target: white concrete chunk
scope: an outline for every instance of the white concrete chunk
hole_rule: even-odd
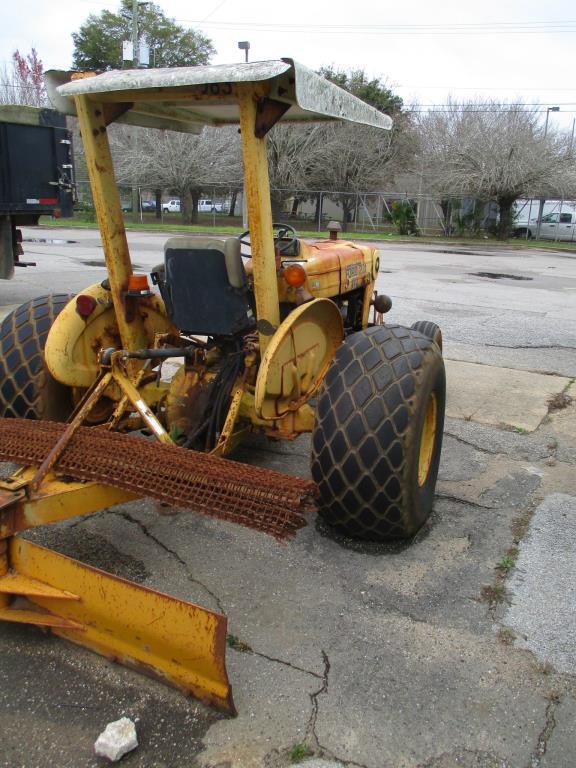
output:
[[[133,721],[126,717],[123,717],[118,720],[108,724],[105,729],[99,736],[95,743],[94,747],[96,755],[104,757],[113,762],[120,760],[123,756],[137,747],[138,743],[135,725]]]
[[[548,401],[552,396],[564,391],[570,383],[570,379],[564,377],[445,359],[447,382],[447,395],[446,412],[449,417],[499,426],[508,426],[531,432],[538,428],[542,420],[548,414]]]

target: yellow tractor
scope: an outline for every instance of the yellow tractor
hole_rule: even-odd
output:
[[[310,242],[299,239],[291,226],[272,222],[265,134],[279,121],[346,120],[387,130],[391,119],[290,59],[249,64],[102,73],[48,73],[52,102],[61,111],[78,117],[108,272],[107,279],[74,296],[46,295],[24,305],[5,318],[0,335],[0,458],[25,465],[0,486],[0,619],[38,624],[105,655],[154,674],[223,709],[234,711],[225,665],[226,617],[113,577],[18,537],[18,531],[98,510],[140,496],[150,496],[286,538],[306,522],[302,514],[313,501],[327,523],[347,535],[373,540],[411,537],[431,512],[441,450],[445,397],[445,379],[439,327],[424,321],[409,328],[381,323],[391,301],[374,291],[380,263],[378,249],[336,237]],[[149,276],[133,273],[107,135],[107,126],[114,122],[197,133],[204,126],[240,125],[249,231],[238,237],[172,236],[165,244],[163,261]],[[245,436],[256,431],[278,440],[312,432],[311,483],[225,459]],[[161,378],[162,362],[175,357],[183,361],[171,380]],[[244,258],[241,245],[250,245],[250,258]]]

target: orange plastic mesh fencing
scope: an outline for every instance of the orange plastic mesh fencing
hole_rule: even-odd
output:
[[[79,427],[57,462],[56,471],[78,480],[97,481],[178,506],[186,507],[205,515],[231,521],[272,535],[278,539],[290,538],[307,523],[302,513],[314,510],[315,484],[310,481],[282,474],[273,470],[253,466],[157,442],[137,436],[111,432],[101,428]],[[35,465],[39,465],[54,446],[67,425],[60,423],[22,419],[0,419],[0,460]]]

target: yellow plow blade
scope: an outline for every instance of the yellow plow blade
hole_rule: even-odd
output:
[[[235,710],[225,665],[227,618],[223,615],[111,575],[18,537],[9,539],[8,559],[11,569],[6,575],[0,577],[0,619],[37,624],[48,627],[56,634],[123,664],[172,684],[208,704],[233,714]],[[44,612],[6,605],[3,599],[10,595],[17,599],[23,597]]]

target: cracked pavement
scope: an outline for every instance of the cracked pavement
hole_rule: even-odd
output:
[[[432,517],[411,543],[391,545],[363,543],[337,536],[315,518],[288,546],[249,530],[143,499],[27,534],[59,551],[106,570],[227,614],[230,639],[227,663],[239,717],[223,717],[179,693],[30,627],[0,626],[0,766],[94,768],[104,764],[92,754],[92,744],[107,722],[126,715],[136,719],[140,747],[122,760],[125,766],[216,768],[284,768],[295,745],[308,746],[310,768],[357,766],[370,768],[573,768],[576,751],[576,677],[574,606],[576,510],[576,254],[489,248],[452,252],[416,243],[382,245],[382,269],[378,289],[395,300],[390,319],[407,324],[426,318],[441,324],[450,370],[482,372],[459,377],[449,408],[437,496]],[[104,270],[81,264],[102,257],[95,231],[47,230],[31,236],[76,240],[69,244],[32,244],[39,267],[20,271],[13,282],[0,283],[0,311],[50,290],[75,290],[104,277]],[[235,458],[300,475],[308,474],[308,437],[289,444],[252,439]],[[146,267],[158,262],[165,235],[130,232],[134,261]],[[471,413],[455,418],[451,404],[472,402],[480,389],[492,395],[491,420]],[[535,375],[521,392],[506,384],[516,371]],[[522,282],[473,276],[483,270],[533,278]],[[527,427],[513,422],[518,410],[534,415]],[[568,397],[549,410],[548,397],[565,392]]]

